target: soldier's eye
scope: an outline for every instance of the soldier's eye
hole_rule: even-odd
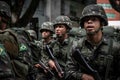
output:
[[[97,21],[99,19],[96,17],[87,17],[83,20],[86,22],[90,21],[89,20],[93,21]]]

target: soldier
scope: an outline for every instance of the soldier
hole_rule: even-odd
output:
[[[86,34],[87,34],[85,38],[80,39],[77,44],[74,44],[72,50],[71,54],[72,56],[67,63],[67,67],[69,68],[66,68],[67,74],[66,78],[71,80],[71,78],[74,80],[119,80],[120,78],[120,46],[118,43],[111,39],[107,38],[104,37],[102,31],[103,26],[106,26],[108,23],[107,17],[105,12],[103,8],[103,7],[100,6],[96,4],[92,4],[94,5],[89,5],[84,8],[82,14],[82,15],[80,19],[80,26],[84,28],[86,30]],[[75,56],[78,52],[82,57],[82,58],[79,56]],[[75,53],[76,49],[78,51]],[[87,68],[86,66],[85,64],[87,64]],[[95,72],[93,71],[96,70]],[[89,68],[88,66],[89,64]],[[97,78],[96,76],[97,74]],[[82,61],[84,62],[81,62]]]
[[[55,30],[56,40],[54,41],[54,45],[52,45],[52,48],[51,46],[53,52],[53,56],[57,59],[56,60],[60,66],[61,70],[62,69],[61,73],[56,70],[58,69],[54,60],[52,59],[48,61],[50,62],[48,62],[50,66],[54,71],[55,73],[56,71],[56,75],[55,80],[64,80],[65,78],[65,71],[64,73],[65,69],[64,71],[66,64],[67,60],[69,56],[69,52],[71,48],[72,42],[76,39],[74,38],[69,36],[69,31],[71,30],[72,26],[71,20],[70,20],[68,16],[65,16],[61,15],[63,16],[58,16],[53,23],[54,23],[53,25]]]
[[[45,71],[41,68],[41,64],[39,62],[40,59],[42,63],[46,65],[47,68],[47,64],[49,57],[46,52],[45,47],[47,45],[51,45],[53,42],[53,37],[52,37],[54,32],[53,25],[53,23],[48,21],[46,22],[44,22],[41,26],[40,32],[42,36],[42,40],[35,44],[37,44],[41,50],[40,53],[42,53],[37,56],[37,60],[35,64],[35,66],[37,69],[38,67],[39,73],[36,78],[36,80],[50,80],[52,76],[51,76],[44,72]]]
[[[35,55],[40,53],[40,52],[39,48],[37,46],[33,40],[32,41],[33,37],[32,39],[30,35],[25,29],[26,28],[11,28],[17,33],[17,37],[19,40],[18,39],[19,43],[19,54],[15,60],[13,61],[14,65],[13,67],[15,72],[16,78],[18,80],[35,80],[36,74],[37,73],[35,68],[34,70],[33,60],[34,62],[35,58],[34,56],[37,56]]]
[[[42,36],[42,40],[43,44],[48,45],[52,42],[53,38],[54,37],[52,37],[54,33],[53,24],[52,22],[44,22],[41,26],[40,32]]]
[[[33,30],[27,30],[28,34],[29,33],[32,40],[34,43],[37,39],[37,35],[35,31]]]
[[[11,28],[16,34],[17,32],[17,37],[19,45],[19,55],[14,59],[16,60],[12,60],[13,67],[15,74],[17,80],[28,80],[29,72],[30,67],[31,69],[33,59],[32,58],[32,53],[34,50],[35,49],[31,49],[31,42],[30,44],[31,39],[29,33],[27,31],[26,32],[24,28],[17,28],[13,27]]]
[[[9,48],[14,46],[10,45],[12,43],[9,42],[9,39],[13,38],[12,39],[13,43],[14,41],[13,36],[11,36],[11,38],[8,38],[7,34],[6,36],[4,35],[3,37],[4,31],[5,29],[6,31],[6,27],[7,28],[11,25],[9,25],[11,17],[10,8],[10,7],[6,2],[2,1],[0,1],[0,80],[15,80],[15,78],[11,63],[11,59],[14,59],[17,55],[18,54],[14,52],[13,54],[12,51],[13,48]],[[14,47],[17,51],[19,49]],[[4,40],[7,39],[8,41]],[[5,41],[2,41],[3,40]]]

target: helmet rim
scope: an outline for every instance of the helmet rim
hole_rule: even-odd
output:
[[[100,18],[103,23],[104,23],[103,26],[107,26],[108,24],[107,20],[99,15],[87,15],[80,18],[80,26],[83,27],[84,25],[83,26],[84,22],[84,20],[87,16],[88,17],[92,16]]]

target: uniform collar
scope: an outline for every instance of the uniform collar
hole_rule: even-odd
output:
[[[108,44],[108,40],[104,37],[101,38],[103,39],[99,42],[100,43],[96,45],[97,46],[101,45],[102,44],[108,45],[106,44]],[[89,40],[88,41],[86,37],[84,38],[85,40],[85,44],[89,44],[93,46],[94,46],[96,46],[92,44]]]

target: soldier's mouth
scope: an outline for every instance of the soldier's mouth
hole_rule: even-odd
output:
[[[87,26],[87,29],[90,30],[94,29],[94,26]]]
[[[87,26],[87,28],[94,28],[94,26]]]

